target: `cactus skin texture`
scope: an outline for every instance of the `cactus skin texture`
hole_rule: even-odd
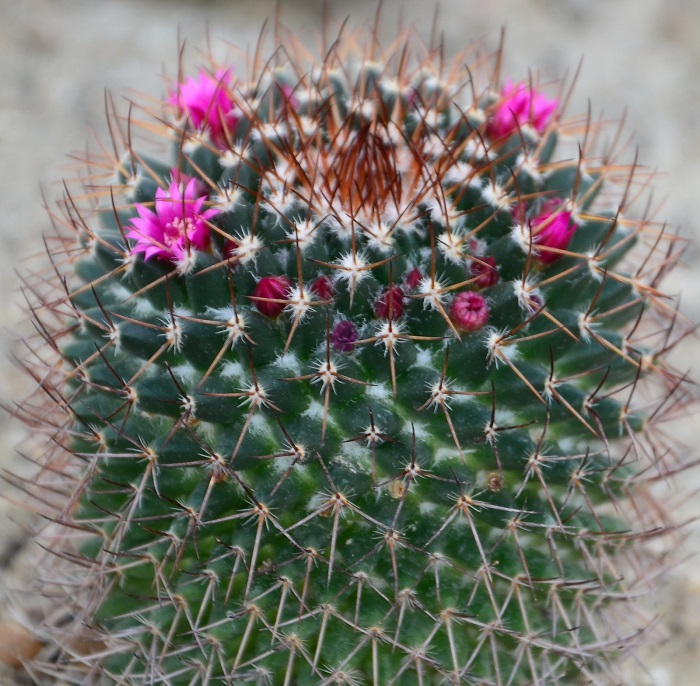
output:
[[[633,597],[648,592],[658,563],[642,542],[671,528],[669,508],[657,505],[648,487],[680,464],[659,425],[674,411],[687,407],[684,379],[665,361],[668,352],[688,331],[658,282],[677,260],[680,242],[631,206],[640,196],[643,210],[648,180],[635,165],[622,164],[614,130],[587,117],[564,119],[562,85],[556,98],[534,84],[499,81],[498,58],[447,62],[408,36],[387,54],[357,36],[341,38],[322,62],[310,64],[292,35],[273,67],[257,63],[245,79],[214,62],[170,88],[162,107],[110,117],[114,153],[88,159],[83,195],[66,196],[54,214],[58,235],[46,240],[54,272],[26,278],[41,346],[29,341],[35,357],[26,363],[40,387],[18,410],[23,419],[52,439],[31,488],[51,522],[44,536],[51,551],[43,591],[68,603],[71,617],[53,621],[62,659],[37,667],[75,683],[166,684],[531,684],[616,683],[616,660],[638,637]],[[142,153],[134,140],[139,128],[161,142],[161,155]]]

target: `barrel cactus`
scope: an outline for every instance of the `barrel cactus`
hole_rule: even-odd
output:
[[[246,78],[212,58],[194,75],[169,82],[164,102],[110,117],[112,144],[88,160],[82,192],[70,191],[52,213],[57,230],[47,241],[51,270],[25,278],[37,337],[26,365],[39,389],[18,413],[48,439],[40,458],[41,471],[28,486],[50,520],[41,539],[52,554],[41,577],[45,594],[61,603],[43,625],[60,652],[37,666],[74,683],[165,684],[547,684],[608,683],[640,627],[631,599],[648,591],[657,563],[641,542],[670,528],[667,510],[657,505],[649,487],[679,465],[658,424],[684,400],[685,384],[665,358],[686,330],[659,281],[676,264],[680,243],[649,216],[646,181],[634,164],[625,164],[617,131],[586,116],[566,119],[564,86],[499,79],[499,58],[449,61],[407,37],[380,54],[375,41],[342,35],[320,62],[313,62],[291,35],[269,62],[257,55]]]

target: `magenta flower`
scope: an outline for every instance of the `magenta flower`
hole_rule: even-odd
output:
[[[558,106],[558,100],[549,98],[531,88],[524,83],[513,85],[509,78],[501,91],[501,98],[487,126],[487,135],[494,140],[504,139],[524,126],[529,125],[539,133],[543,132],[551,120]]]
[[[197,79],[190,77],[183,83],[177,85],[177,89],[171,93],[169,100],[170,104],[177,106],[189,119],[194,127],[200,131],[208,130],[213,141],[219,143],[225,143],[225,132],[231,132],[240,118],[240,111],[235,105],[230,95],[231,87],[231,70],[218,70],[213,77],[200,67]]]
[[[553,250],[542,250],[542,248],[553,248],[557,250],[566,250],[572,237],[578,226],[572,219],[572,212],[562,209],[562,200],[552,198],[545,202],[541,212],[530,221],[530,226],[533,238],[533,243],[536,250],[536,257],[539,262],[546,265],[553,263],[563,255]]]
[[[487,323],[489,315],[489,309],[484,297],[479,294],[472,291],[463,291],[456,294],[452,302],[450,313],[450,318],[457,329],[466,332],[471,332],[479,330]]]
[[[137,242],[131,249],[131,253],[143,253],[145,261],[153,257],[181,265],[187,264],[191,257],[191,249],[208,250],[210,241],[210,229],[206,222],[220,211],[214,208],[202,211],[202,207],[206,199],[206,195],[198,196],[199,186],[197,179],[190,179],[173,169],[173,178],[168,189],[158,188],[156,192],[154,211],[144,205],[136,203],[135,207],[139,216],[129,220],[132,228],[125,236]]]

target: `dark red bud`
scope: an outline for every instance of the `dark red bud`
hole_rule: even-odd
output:
[[[377,317],[381,319],[399,319],[403,314],[405,307],[405,299],[403,289],[399,286],[395,285],[384,290],[379,296],[374,304],[374,312]]]
[[[410,290],[415,290],[418,286],[423,278],[423,275],[420,270],[415,266],[411,271],[406,274],[405,279],[405,283],[406,287]]]
[[[473,278],[471,284],[474,288],[481,289],[495,285],[499,279],[499,274],[496,266],[496,262],[494,258],[489,256],[475,258],[471,264],[470,271]]]
[[[273,319],[278,317],[286,306],[289,291],[292,285],[292,281],[288,277],[282,275],[278,276],[269,276],[261,278],[254,290],[253,297],[255,305],[260,313]]]
[[[238,261],[238,256],[236,253],[237,245],[234,241],[226,240],[223,246],[224,257],[228,259],[234,260]],[[232,267],[236,265],[231,264]]]
[[[350,320],[344,320],[335,325],[331,334],[331,343],[335,349],[341,352],[350,352],[354,349],[358,336],[358,332],[356,326]]]
[[[334,296],[335,291],[332,279],[325,275],[321,275],[311,282],[309,287],[310,291],[319,297],[322,301],[331,300]]]

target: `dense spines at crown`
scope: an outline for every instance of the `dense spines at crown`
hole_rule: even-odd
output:
[[[602,679],[622,638],[605,615],[613,600],[627,597],[645,578],[642,568],[619,571],[632,539],[658,525],[649,519],[634,527],[625,514],[627,498],[664,469],[649,419],[676,401],[677,379],[664,362],[675,316],[657,290],[657,279],[674,260],[674,244],[649,221],[623,217],[636,170],[593,155],[597,126],[585,121],[579,157],[557,156],[558,144],[575,131],[561,124],[557,103],[531,84],[489,81],[471,100],[477,74],[454,72],[444,80],[431,54],[412,69],[403,48],[380,63],[351,52],[359,67],[349,71],[339,47],[318,68],[265,68],[249,83],[213,66],[173,88],[159,128],[174,145],[171,162],[154,161],[130,147],[120,159],[107,202],[85,219],[69,201],[65,218],[81,238],[65,299],[43,301],[44,313],[69,312],[43,329],[64,360],[50,397],[69,412],[71,425],[58,438],[82,466],[77,493],[59,518],[87,536],[74,553],[89,575],[73,592],[77,626],[87,621],[104,647],[71,663],[98,666],[102,674],[128,683],[444,683],[525,684],[570,683],[575,672]],[[660,399],[633,404],[632,390],[654,378]],[[640,242],[642,261],[624,260]]]

